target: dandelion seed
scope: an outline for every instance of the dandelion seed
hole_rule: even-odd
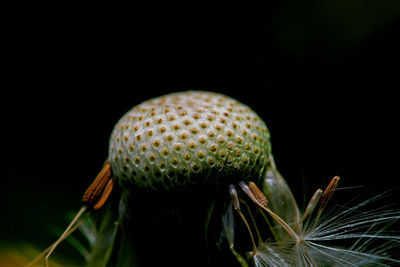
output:
[[[400,235],[396,232],[387,231],[400,219],[400,210],[389,209],[387,205],[376,208],[369,208],[372,204],[376,205],[377,201],[383,198],[383,194],[375,196],[358,204],[348,207],[349,205],[326,209],[333,194],[337,187],[338,177],[334,177],[329,185],[323,192],[319,189],[315,192],[300,220],[292,226],[287,225],[278,215],[274,216],[272,212],[268,212],[268,208],[261,204],[262,194],[254,183],[249,186],[244,182],[238,183],[243,191],[261,208],[269,213],[289,234],[286,238],[275,237],[260,245],[254,250],[249,258],[250,263],[256,266],[388,266],[400,264],[400,260],[392,255],[400,245]],[[319,205],[317,214],[313,216],[313,210]]]

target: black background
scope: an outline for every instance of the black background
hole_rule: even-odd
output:
[[[48,227],[63,227],[66,223],[65,213],[79,209],[81,195],[97,173],[107,156],[109,135],[116,121],[133,106],[149,98],[176,91],[200,89],[224,93],[252,107],[266,122],[271,132],[273,152],[277,165],[302,205],[304,195],[309,197],[315,189],[326,185],[334,175],[342,176],[342,187],[364,185],[378,192],[399,187],[398,159],[399,155],[398,105],[400,43],[399,39],[400,11],[398,1],[308,1],[286,1],[259,8],[257,13],[212,7],[185,7],[181,5],[155,8],[94,6],[88,7],[42,7],[16,9],[6,21],[3,41],[7,48],[3,50],[4,61],[2,93],[3,143],[5,159],[2,165],[0,196],[1,203],[0,244],[24,241],[43,247],[55,238]]]

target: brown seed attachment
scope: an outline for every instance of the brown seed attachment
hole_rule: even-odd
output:
[[[82,200],[84,205],[89,207],[91,208],[95,206],[101,197],[102,194],[108,183],[111,178],[112,173],[111,168],[111,164],[107,160],[104,166],[93,182],[88,188],[85,192]],[[98,205],[98,208],[100,208],[99,206],[103,206],[102,205]]]

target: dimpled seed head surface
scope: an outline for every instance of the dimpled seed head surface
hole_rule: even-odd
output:
[[[173,93],[146,101],[136,106],[124,115],[116,125],[110,138],[109,157],[114,175],[120,182],[127,181],[141,187],[169,190],[187,184],[201,185],[215,183],[230,182],[234,179],[258,179],[263,173],[268,163],[268,156],[270,151],[269,132],[264,122],[250,108],[231,98],[221,94],[199,91],[189,91],[187,92]]]

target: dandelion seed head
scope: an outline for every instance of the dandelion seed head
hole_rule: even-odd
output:
[[[141,187],[159,189],[170,189],[178,185],[178,178],[186,183],[190,180],[198,184],[213,183],[236,177],[243,179],[250,177],[254,179],[261,178],[269,161],[268,157],[270,149],[269,138],[269,132],[264,122],[247,106],[227,96],[215,93],[198,91],[187,91],[189,92],[174,93],[149,100],[137,105],[122,117],[113,130],[110,141],[109,157],[113,172],[117,179],[131,182]],[[158,168],[160,161],[166,162],[165,168]],[[176,172],[177,175],[169,176],[168,171]],[[187,177],[197,174],[198,180]],[[163,182],[168,179],[169,188]],[[196,170],[192,169],[193,165],[197,166]],[[167,155],[164,151],[171,151]],[[179,170],[187,170],[185,173]]]

